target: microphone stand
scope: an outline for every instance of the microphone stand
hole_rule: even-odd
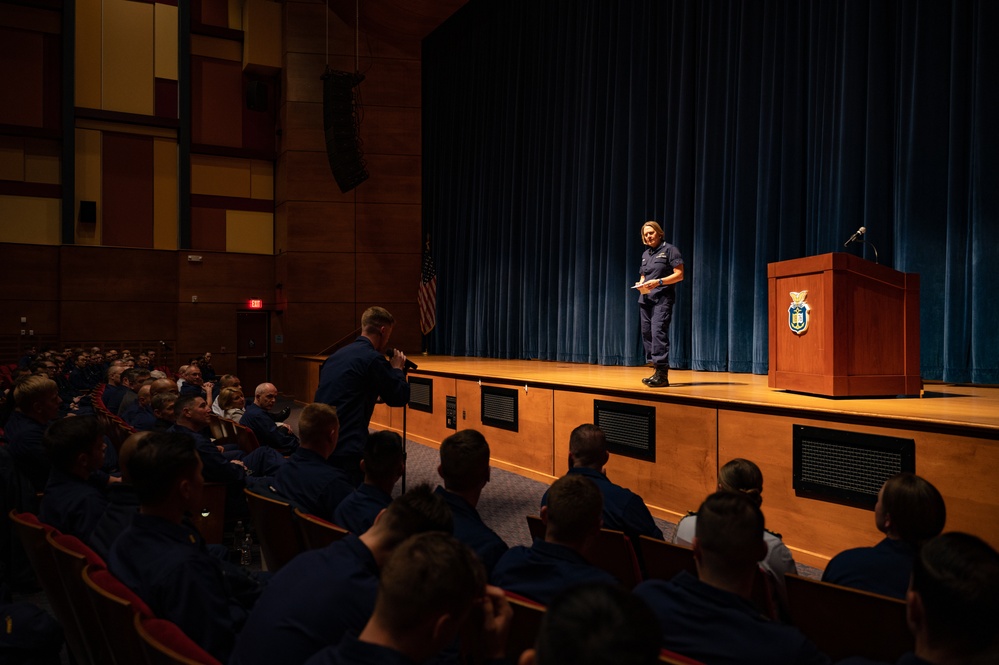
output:
[[[863,244],[869,245],[873,250],[875,254],[875,263],[879,265],[879,259],[878,252],[876,246],[872,243],[865,239],[860,242]]]

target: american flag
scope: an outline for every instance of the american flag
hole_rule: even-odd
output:
[[[423,253],[421,279],[418,291],[418,303],[420,314],[420,324],[423,335],[427,335],[436,325],[436,305],[437,275],[435,265],[430,248],[430,241],[428,236]]]

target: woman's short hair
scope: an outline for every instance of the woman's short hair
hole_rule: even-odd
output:
[[[221,409],[228,409],[232,407],[236,398],[243,395],[241,388],[227,387],[220,392],[218,399]]]
[[[644,223],[641,228],[643,233],[645,227],[652,227],[661,237],[665,237],[665,234],[662,228],[658,222],[650,220]],[[644,236],[642,239],[644,240]]]

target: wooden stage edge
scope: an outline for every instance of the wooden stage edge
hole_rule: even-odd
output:
[[[445,415],[448,396],[457,404],[457,429],[478,428],[491,444],[493,466],[549,483],[566,472],[569,434],[576,425],[594,421],[594,399],[655,408],[656,454],[654,463],[614,454],[606,469],[609,477],[641,495],[655,515],[674,522],[696,506],[716,487],[718,466],[738,456],[759,464],[765,479],[763,508],[769,529],[781,533],[798,561],[821,568],[842,549],[875,544],[880,538],[871,511],[798,495],[793,488],[793,424],[904,438],[915,441],[916,472],[937,486],[948,504],[947,530],[970,531],[999,548],[999,492],[995,491],[999,474],[999,387],[927,383],[920,398],[829,398],[770,389],[765,375],[670,370],[671,388],[646,388],[640,379],[651,374],[650,368],[418,355],[410,357],[419,367],[409,374],[431,384],[431,412],[406,408],[406,437],[435,447],[455,429],[446,428]],[[481,385],[518,389],[518,432],[486,425],[481,418]],[[371,427],[402,431],[403,409],[377,406]],[[321,357],[299,357],[309,378],[305,394],[314,395]]]

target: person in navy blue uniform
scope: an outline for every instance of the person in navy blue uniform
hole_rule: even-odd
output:
[[[656,221],[648,221],[643,225],[641,234],[644,243],[648,248],[643,254],[639,281],[633,286],[640,292],[639,301],[642,338],[647,362],[654,366],[656,372],[642,381],[651,387],[668,387],[669,352],[670,348],[669,331],[675,299],[675,285],[684,279],[684,266],[682,256],[676,247],[666,242],[664,232]]]
[[[643,535],[663,541],[663,535],[641,497],[633,492],[610,481],[603,470],[610,458],[605,433],[594,424],[584,424],[575,428],[569,436],[569,475],[581,475],[593,481],[600,490],[603,497],[603,527],[625,532],[637,544],[637,538]],[[546,505],[548,496],[547,490],[541,501],[542,506]]]
[[[299,448],[299,439],[287,424],[282,423],[278,426],[270,415],[270,411],[276,402],[278,392],[274,384],[268,383],[262,383],[256,387],[254,401],[246,405],[244,413],[239,422],[253,431],[258,441],[261,445],[273,448],[284,454],[294,453]]]
[[[886,537],[873,547],[849,549],[836,555],[828,564],[823,574],[822,581],[904,599],[907,591],[914,557],[922,543],[942,532],[946,519],[945,503],[938,490],[925,479],[910,473],[900,473],[888,479],[880,489],[875,510],[875,525]]]
[[[541,511],[541,517],[546,525],[545,540],[536,539],[531,547],[515,546],[502,556],[492,572],[491,581],[495,585],[545,605],[549,604],[559,593],[573,586],[588,582],[617,584],[615,578],[607,572],[589,563],[582,554],[597,535],[601,527],[602,501],[601,493],[592,480],[579,475],[563,476],[550,487],[548,504]]]
[[[155,417],[149,405],[151,398],[151,387],[153,382],[150,378],[139,389],[137,393],[137,399],[119,416],[127,423],[138,430],[145,431],[152,429],[155,424]]]
[[[537,636],[535,647],[527,650],[520,656],[519,665],[575,665],[581,663],[613,663],[617,665],[657,665],[661,654],[658,621],[648,606],[641,600],[622,588],[611,585],[594,583],[573,587],[560,594],[548,605]]]
[[[102,427],[94,416],[79,416],[55,421],[46,430],[44,443],[49,453],[52,467],[40,506],[39,519],[63,532],[87,541],[103,514],[109,502],[105,494],[88,481],[92,474],[103,465],[106,445]]]
[[[446,504],[424,484],[413,488],[393,502],[379,517],[371,528],[359,536],[350,534],[326,547],[300,554],[276,573],[257,603],[244,630],[239,636],[230,665],[271,665],[275,663],[301,663],[325,647],[336,644],[347,635],[358,635],[374,610],[380,572],[392,554],[405,540],[416,534],[431,531],[452,532],[452,520]]]
[[[445,534],[429,533],[416,536],[403,543],[384,568],[373,614],[358,636],[348,635],[337,647],[328,647],[307,661],[310,665],[413,665],[430,660],[456,639],[467,622],[478,629],[477,652],[471,662],[494,662],[504,658],[513,611],[500,590],[485,584],[486,576],[481,564],[466,546]]]
[[[119,450],[119,462],[121,470],[121,482],[112,483],[107,489],[107,505],[105,509],[86,542],[96,553],[106,560],[109,554],[111,546],[116,539],[129,525],[134,515],[139,514],[140,506],[138,495],[132,484],[128,466],[128,462],[141,440],[148,436],[149,432],[136,432],[129,436]]]
[[[147,380],[150,379],[150,374],[148,369],[136,368],[131,368],[123,372],[121,378],[122,384],[126,389],[124,392],[117,411],[112,411],[117,415],[121,416],[128,411],[131,407],[138,399],[138,391]]]
[[[48,452],[42,442],[46,426],[57,418],[62,400],[59,395],[57,383],[43,376],[31,375],[18,380],[13,389],[14,400],[17,406],[4,427],[4,435],[8,442],[7,449],[16,467],[31,483],[36,492],[42,492],[47,482],[51,465]]]
[[[410,389],[403,370],[406,360],[405,354],[395,348],[390,360],[385,357],[395,321],[391,313],[380,307],[370,307],[361,317],[361,335],[352,343],[340,349],[326,360],[321,368],[319,384],[314,401],[326,403],[336,407],[341,426],[339,444],[330,461],[334,465],[344,470],[355,487],[363,481],[360,462],[371,416],[378,399],[393,407],[405,406],[409,401]]]
[[[235,637],[246,619],[248,609],[243,598],[234,593],[223,572],[221,560],[209,554],[199,533],[185,520],[185,516],[201,510],[201,500],[204,484],[201,461],[191,439],[180,434],[153,432],[140,440],[128,463],[130,475],[141,504],[141,513],[134,516],[130,526],[115,540],[108,557],[108,570],[144,600],[156,616],[176,623],[186,635],[223,663],[228,661]]]
[[[684,570],[670,581],[648,580],[636,586],[634,593],[648,603],[659,619],[664,648],[703,662],[722,665],[822,665],[831,661],[796,628],[772,621],[759,612],[751,601],[753,583],[758,573],[758,561],[766,555],[763,514],[753,501],[742,493],[718,492],[708,496],[699,508],[693,550],[698,573],[697,578]]]
[[[954,663],[999,663],[999,633],[996,629],[996,619],[999,615],[999,553],[978,537],[961,532],[949,532],[932,539],[922,547],[914,559],[911,582],[906,598],[908,623],[915,640],[915,650],[900,657],[896,665],[948,665]],[[838,665],[878,665],[873,661],[863,658],[848,658]]]
[[[365,477],[364,482],[359,486],[337,506],[332,522],[356,534],[364,533],[373,523],[378,514],[392,502],[391,491],[404,472],[405,458],[400,435],[388,430],[370,433],[365,444],[361,467]]]
[[[126,388],[121,385],[121,376],[126,368],[120,364],[114,364],[109,367],[106,373],[106,385],[100,399],[111,413],[117,413],[122,398],[123,398]]]
[[[485,565],[487,572],[491,572],[498,561],[508,549],[508,545],[490,528],[484,523],[476,509],[483,490],[490,479],[490,449],[484,436],[476,430],[466,429],[447,437],[440,445],[440,461],[438,472],[444,482],[444,487],[438,486],[435,491],[447,501],[454,518],[454,536],[473,549]]]
[[[299,427],[302,436],[300,447],[275,474],[273,484],[276,490],[290,502],[302,510],[328,521],[333,521],[334,512],[343,499],[353,492],[354,488],[348,481],[345,472],[326,463],[336,446],[339,426],[336,411],[327,404],[315,403],[306,406],[300,414]]]

